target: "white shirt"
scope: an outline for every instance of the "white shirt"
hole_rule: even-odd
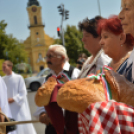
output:
[[[91,60],[92,56],[88,58],[85,62],[79,75],[78,78],[84,78],[88,76],[86,75],[92,74],[90,73],[96,74],[97,71],[101,69],[100,68],[104,65],[108,65],[111,61],[111,57],[110,59],[106,54],[104,54],[103,50],[100,50],[96,56],[91,64],[89,64],[90,60]]]
[[[15,74],[13,71],[12,74],[7,76],[4,76],[3,78],[7,87],[7,92],[8,98],[13,98],[14,100],[14,102],[9,104],[11,112],[11,113],[13,117],[16,121],[20,121],[31,120],[31,118],[29,106],[27,100],[27,92],[24,81],[21,75]],[[27,124],[23,125],[18,125],[17,128],[16,133],[19,134],[36,134],[36,132],[32,124]]]
[[[36,112],[33,114],[37,119],[41,113],[44,112],[45,112],[45,108],[43,107],[37,107]],[[78,76],[80,72],[80,70],[76,68],[75,67],[72,73],[71,79],[77,79]],[[63,69],[58,75],[62,74],[64,70],[69,71],[70,66],[71,65],[67,62],[66,61],[63,67]],[[54,75],[56,75],[57,76],[53,70],[51,70],[51,74]],[[45,79],[43,83],[45,83],[46,80]]]

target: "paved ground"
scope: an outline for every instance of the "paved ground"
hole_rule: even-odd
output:
[[[34,111],[35,113],[36,107],[36,106],[34,102],[34,97],[36,92],[32,92],[28,90],[28,99],[31,112],[31,115],[33,115]],[[35,123],[34,126],[36,130],[37,134],[44,134],[45,127],[46,126],[40,123]],[[34,120],[36,119],[32,116],[32,120],[33,118]]]

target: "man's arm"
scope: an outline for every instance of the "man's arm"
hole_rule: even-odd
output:
[[[52,122],[50,120],[50,119],[47,114],[44,107],[37,107],[36,112],[32,115],[35,117],[38,119],[39,119],[40,122],[46,124],[47,125]]]

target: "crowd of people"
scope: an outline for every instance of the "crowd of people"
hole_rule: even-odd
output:
[[[116,134],[117,130],[114,125],[112,126],[106,122],[111,121],[109,116],[109,121],[102,120],[102,117],[99,117],[100,107],[95,108],[97,114],[93,115],[88,114],[85,119],[83,114],[82,114],[67,110],[60,107],[57,103],[56,97],[60,88],[68,81],[76,79],[81,79],[86,77],[91,74],[98,74],[103,66],[106,65],[114,70],[113,71],[126,78],[126,82],[127,81],[134,83],[134,49],[133,51],[134,43],[134,22],[133,24],[134,16],[134,0],[122,0],[121,11],[118,16],[115,15],[110,17],[107,19],[100,16],[90,19],[85,19],[78,24],[78,26],[83,35],[82,40],[84,44],[84,48],[92,55],[89,57],[82,53],[78,58],[76,67],[71,66],[69,63],[69,59],[67,54],[67,50],[61,45],[53,44],[55,45],[50,45],[45,58],[48,66],[51,70],[51,72],[44,80],[43,84],[47,82],[50,77],[54,77],[57,81],[58,84],[54,87],[49,104],[46,106],[38,106],[34,115],[42,123],[46,125],[45,134],[88,134],[97,133],[95,134],[107,133]],[[24,81],[22,77],[12,71],[13,63],[7,60],[2,64],[3,72],[7,75],[0,79],[0,91],[1,95],[0,100],[0,110],[4,113],[9,117],[13,117],[17,121],[30,120],[31,118],[30,112],[27,100],[27,93]],[[10,133],[23,134],[35,134],[36,132],[32,124],[23,125],[23,124],[18,126],[17,125],[17,129]],[[134,125],[132,125],[134,122],[126,124],[122,127],[119,122],[118,128],[118,133],[134,133]],[[99,126],[95,126],[93,118],[89,116],[93,117],[97,116],[99,120]],[[134,112],[127,120],[133,120]],[[4,117],[0,116],[0,119],[3,123],[3,118]],[[94,107],[88,107],[88,110],[90,110]],[[105,112],[105,105],[103,109],[100,109]],[[62,77],[62,84],[59,82]],[[85,125],[80,125],[79,121],[84,123],[80,123]],[[107,103],[110,105],[108,100],[105,104]],[[94,127],[90,128],[94,123]],[[98,105],[101,103],[96,102]],[[133,110],[132,105],[130,108]],[[42,100],[46,98],[38,99]],[[87,111],[84,112],[87,114]]]

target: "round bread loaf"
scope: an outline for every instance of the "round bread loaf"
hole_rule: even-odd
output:
[[[82,79],[73,80],[66,83],[59,89],[57,97],[57,102],[59,106],[67,110],[79,113],[81,113],[92,103],[98,102],[101,101],[105,101],[106,99],[102,83],[100,82],[102,81],[97,80],[93,78],[93,79],[86,78],[82,78]]]
[[[53,91],[55,86],[56,86],[57,82],[55,78],[53,77],[49,77],[47,81],[39,88],[35,96],[35,101],[36,105],[40,107],[41,106],[45,106],[49,104],[52,92]]]

